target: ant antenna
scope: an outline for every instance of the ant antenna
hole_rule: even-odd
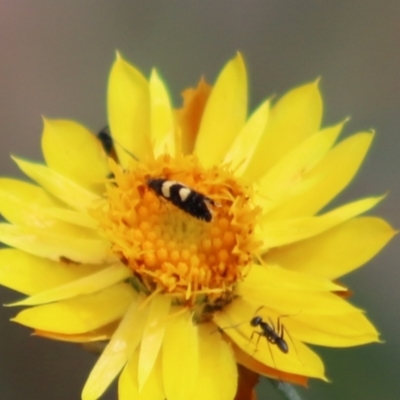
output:
[[[242,322],[232,325],[225,327],[218,327],[218,330],[223,331],[224,331],[228,329],[236,328],[241,325],[242,325],[248,321],[242,321]]]

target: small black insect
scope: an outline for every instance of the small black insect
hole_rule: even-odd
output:
[[[207,202],[216,207],[216,203],[211,199],[179,182],[165,179],[150,178],[147,181],[148,186],[158,195],[162,197],[183,211],[198,219],[208,222],[212,221],[212,215],[207,206]]]
[[[97,135],[97,137],[100,141],[103,147],[103,148],[107,155],[112,155],[110,154],[115,153],[114,142],[112,138],[111,133],[109,126],[105,126]]]
[[[97,135],[97,137],[101,144],[104,150],[108,157],[112,158],[114,161],[118,162],[118,159],[114,144],[114,143],[109,126],[106,126],[102,129],[101,129]],[[114,178],[114,174],[110,173],[107,177],[108,179],[112,179]]]
[[[127,150],[119,143],[114,139],[113,139],[111,131],[109,126],[105,126],[97,135],[98,140],[100,141],[103,148],[106,154],[117,162],[119,162],[116,150],[116,145],[131,157],[137,161],[139,161],[137,157],[129,151]]]
[[[254,316],[250,322],[251,326],[255,327],[259,326],[263,332],[254,331],[251,336],[251,339],[255,333],[259,335],[259,340],[261,336],[264,336],[268,342],[272,344],[276,344],[279,349],[284,353],[288,353],[289,349],[288,345],[284,338],[284,326],[280,322],[280,317],[277,322],[277,328],[276,330],[271,320],[269,324],[263,320],[260,316]]]

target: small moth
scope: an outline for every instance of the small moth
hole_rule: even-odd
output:
[[[180,182],[159,178],[151,178],[147,180],[147,184],[157,195],[162,197],[183,211],[198,219],[208,222],[212,221],[212,215],[207,206],[207,202],[216,207],[216,203],[208,197],[192,189]]]

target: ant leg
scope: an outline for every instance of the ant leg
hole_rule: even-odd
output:
[[[242,325],[248,321],[243,321],[245,322],[242,322],[232,325],[224,327],[218,327],[217,330],[225,331],[227,329],[237,328],[238,326]]]
[[[258,344],[258,343],[260,339],[260,338],[262,335],[262,333],[255,330],[254,330],[251,335],[249,341],[252,341],[254,335],[256,334],[258,335],[257,346]]]
[[[281,338],[283,338],[284,334],[285,331],[286,333],[286,337],[288,337],[293,348],[296,354],[296,356],[298,360],[302,366],[305,366],[302,361],[297,350],[297,348],[294,341],[289,332],[284,326],[285,325],[281,325],[282,329],[282,334]]]
[[[271,318],[269,317],[268,316],[268,320],[271,327],[273,331],[277,332],[279,337],[279,317],[278,320],[278,325],[276,328],[275,325]]]
[[[258,348],[258,346],[261,336],[263,336],[263,333],[259,332],[254,330],[251,335],[249,341],[250,342],[251,342],[254,336],[255,333],[256,335],[257,333],[258,337],[253,354],[254,355]]]
[[[277,318],[277,329],[276,331],[280,338],[283,339],[284,337],[284,333],[285,329],[282,323],[281,322],[281,318],[287,316],[281,316]]]
[[[272,349],[271,350],[271,345],[268,341],[267,343],[267,346],[269,351],[269,355],[270,354],[273,365],[273,368],[277,371],[278,375],[279,378],[279,370],[277,368],[275,360]]]
[[[282,315],[277,318],[277,329],[276,331],[281,338],[283,339],[284,332],[285,330],[287,334],[288,333],[286,329],[282,323],[281,324],[281,319],[284,318],[286,318],[291,316],[293,315]]]
[[[278,375],[278,378],[280,378],[279,375],[279,371],[277,368],[275,360],[272,349],[271,350],[271,345],[270,341],[266,338],[268,350],[270,355],[273,366],[272,368],[273,368],[277,371]],[[258,339],[256,345],[256,347],[252,355],[252,358],[257,350],[259,341],[261,337],[262,336],[266,337],[262,332],[254,331],[253,331],[251,336],[250,339],[251,341],[253,337],[255,333],[256,334],[258,335]]]

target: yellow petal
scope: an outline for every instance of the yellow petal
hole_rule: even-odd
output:
[[[29,306],[49,303],[72,298],[97,292],[107,288],[132,276],[132,272],[125,265],[119,264],[115,264],[90,275],[51,289],[34,295],[19,301],[7,305],[10,306]]]
[[[304,177],[326,154],[335,142],[343,127],[343,122],[335,126],[325,129],[309,137],[305,140],[297,147],[284,156],[277,162],[259,182],[260,196],[267,199],[268,203],[262,205],[265,213],[272,208],[289,197],[294,193],[298,192],[300,187],[304,181]]]
[[[73,208],[83,211],[86,210],[92,206],[94,202],[100,199],[96,194],[84,188],[73,181],[46,166],[35,163],[28,162],[18,158],[13,157],[14,160],[24,173],[54,196]]]
[[[82,227],[91,228],[97,228],[98,224],[95,220],[86,213],[79,212],[60,207],[60,203],[41,188],[35,185],[21,181],[4,178],[0,180],[0,212],[6,220],[14,224],[29,227],[50,228],[55,231],[73,234],[79,234],[80,229],[70,224],[75,224]]]
[[[245,66],[242,56],[238,53],[236,57],[228,62],[220,74],[208,100],[199,129],[199,132],[195,146],[194,154],[199,158],[204,167],[209,167],[222,161],[226,153],[243,127],[245,122],[247,111],[247,78]]]
[[[353,312],[353,313],[337,315],[307,315],[300,313],[298,315],[286,318],[282,322],[289,333],[297,339],[312,344],[333,347],[347,347],[360,345],[375,342],[379,342],[379,334],[371,323],[362,312]]]
[[[256,150],[244,174],[250,181],[255,181],[259,179],[275,164],[284,156],[293,149],[300,145],[305,139],[319,130],[322,117],[322,102],[317,81],[292,90],[280,99],[271,111],[267,126],[260,140]]]
[[[163,295],[157,295],[151,302],[141,345],[140,350],[138,376],[139,391],[141,392],[153,369],[161,347],[164,336],[166,325],[170,307],[171,299]]]
[[[276,221],[268,221],[268,214],[260,224],[260,231],[257,238],[264,241],[264,251],[270,248],[276,247],[303,240],[322,233],[360,214],[365,212],[375,206],[384,197],[373,197],[364,199],[350,203],[319,216],[313,217],[302,217],[290,220]]]
[[[163,373],[163,379],[166,398],[176,400],[185,400],[193,398],[198,385],[199,362],[198,328],[192,324],[192,320],[191,313],[187,310],[184,314],[180,314],[170,318],[168,322],[164,337],[162,357]],[[179,355],[177,358],[177,351]]]
[[[91,132],[81,125],[75,122],[66,120],[50,120],[44,119],[44,129],[42,139],[42,147],[45,160],[49,168],[63,175],[82,186],[90,190],[95,190],[99,191],[103,190],[104,184],[102,184],[110,171],[108,166],[107,157],[100,142]]]
[[[124,366],[128,361],[139,344],[142,336],[148,309],[140,309],[140,298],[135,298],[113,336],[98,360],[95,366],[92,370],[87,380],[82,393],[82,400],[93,400],[98,399],[121,371]]]
[[[346,290],[340,285],[336,284],[329,279],[323,278],[307,273],[293,271],[268,265],[262,266],[254,263],[244,279],[240,284],[241,287],[245,286],[250,288],[253,286],[255,287],[260,285],[267,293],[270,288],[293,290],[318,292],[319,291],[339,291]]]
[[[283,353],[276,345],[269,342],[265,337],[260,337],[256,332],[260,330],[250,325],[250,321],[254,315],[256,309],[253,303],[246,301],[239,297],[230,306],[225,308],[224,311],[217,314],[214,319],[218,326],[244,351],[260,362],[270,367],[286,372],[323,379],[326,379],[324,373],[324,367],[319,357],[301,342],[290,336],[290,338],[285,338],[289,348],[289,353]],[[278,330],[276,322],[279,315],[270,312],[268,316]],[[269,321],[267,317],[265,321]]]
[[[272,345],[263,338],[262,337],[255,351],[251,348],[250,352],[253,352],[253,357],[257,360],[269,366],[289,373],[307,376],[327,381],[325,374],[323,362],[318,355],[307,346],[300,341],[291,338],[287,340],[289,347],[289,352],[286,354],[282,353],[276,346]]]
[[[99,270],[99,266],[91,265],[68,265],[34,256],[19,250],[7,248],[0,250],[0,284],[25,294],[31,295],[48,290],[54,287],[63,285],[91,274]]]
[[[123,371],[119,379],[118,386],[118,400],[163,400],[166,398],[163,387],[162,376],[161,356],[158,357],[150,375],[143,388],[140,392],[139,390],[137,376],[138,376],[139,352],[137,349],[133,354]]]
[[[135,296],[134,292],[130,285],[124,283],[120,283],[97,293],[84,296],[55,303],[37,306],[23,310],[12,320],[16,322],[34,329],[59,333],[70,334],[78,334],[92,331],[122,317],[131,303]]]
[[[14,179],[0,178],[0,212],[4,218],[13,223],[19,225],[43,227],[55,225],[56,221],[45,212],[46,208],[58,205],[55,199],[50,196],[41,188],[35,185]]]
[[[148,83],[139,71],[129,64],[118,54],[110,73],[108,88],[108,116],[111,133],[116,142],[116,150],[120,161],[123,166],[129,165],[132,161],[132,157],[129,153],[133,154],[142,161],[153,158],[150,137],[150,100]]]
[[[38,336],[49,339],[68,342],[75,343],[89,343],[102,342],[110,340],[118,325],[119,321],[116,321],[101,327],[95,330],[88,332],[80,334],[70,334],[70,335],[58,333],[43,331],[35,330],[33,334],[34,336]]]
[[[48,207],[44,210],[47,215],[52,217],[57,220],[67,222],[67,223],[77,225],[81,227],[92,229],[98,229],[98,221],[92,218],[89,214],[68,209],[59,207]]]
[[[224,159],[223,163],[231,163],[231,167],[234,171],[236,168],[236,173],[239,177],[242,174],[250,160],[257,146],[261,136],[264,130],[268,119],[270,107],[270,101],[266,101],[260,105],[258,109],[254,112],[236,138]]]
[[[304,376],[300,375],[285,373],[274,368],[269,367],[257,361],[250,355],[246,353],[233,342],[231,342],[237,363],[258,374],[261,375],[288,383],[293,383],[305,387],[307,387],[308,378]]]
[[[273,249],[264,256],[265,262],[279,265],[287,269],[318,275],[332,280],[348,273],[369,261],[374,256],[383,248],[394,235],[395,231],[384,220],[373,217],[360,217],[348,221],[317,236],[299,242]]]
[[[150,79],[150,99],[151,121],[151,134],[154,150],[154,155],[157,157],[162,154],[166,153],[175,156],[175,150],[174,123],[172,110],[167,89],[155,70],[153,70]]]
[[[9,246],[14,247],[34,255],[58,261],[66,259],[70,260],[71,262],[93,264],[103,264],[109,262],[115,262],[116,257],[111,254],[108,242],[93,233],[88,232],[77,235],[64,234],[56,231],[17,226],[4,223],[0,223],[0,241]]]
[[[198,378],[198,385],[195,395],[190,399],[195,400],[230,400],[234,399],[237,388],[237,379],[238,381],[236,362],[232,351],[227,343],[223,341],[219,332],[216,332],[216,327],[212,324],[201,324],[199,327],[199,371],[201,371]]]
[[[334,147],[318,165],[310,171],[303,179],[313,182],[306,191],[300,192],[269,213],[269,218],[274,220],[292,218],[299,216],[313,215],[319,211],[344,189],[353,178],[358,170],[363,160],[372,141],[373,135],[369,133],[359,133],[344,140]]]
[[[304,313],[312,315],[336,315],[352,313],[359,310],[354,306],[335,294],[330,292],[293,289],[297,283],[296,280],[296,275],[287,274],[286,279],[290,282],[285,284],[282,280],[274,283],[266,282],[260,282],[256,285],[251,282],[247,283],[246,280],[236,287],[237,295],[255,304],[254,308],[248,316],[247,314],[245,320],[250,321],[257,309],[261,306],[267,310],[271,310],[278,315],[288,315],[293,316]],[[278,286],[282,281],[282,287]]]

